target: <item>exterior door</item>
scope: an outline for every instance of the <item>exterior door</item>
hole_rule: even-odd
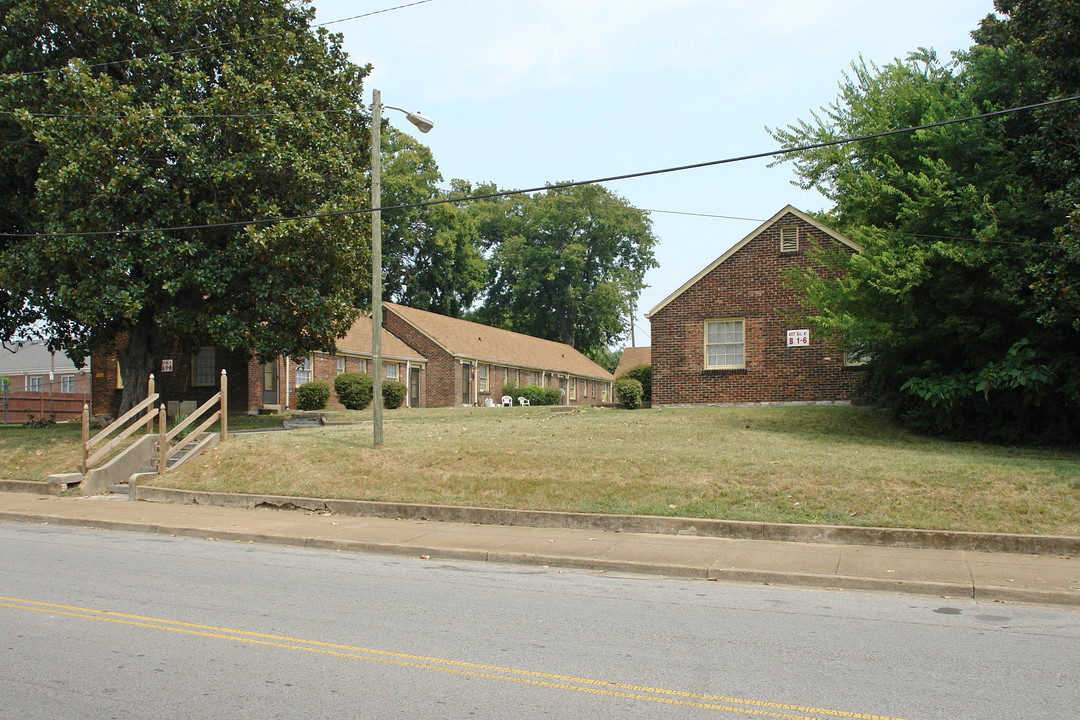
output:
[[[471,394],[471,366],[467,363],[462,363],[462,405],[472,405]]]
[[[409,388],[410,401],[409,406],[413,408],[420,407],[420,369],[415,367],[410,369]]]
[[[278,364],[276,359],[263,364],[263,378],[262,405],[276,405],[279,403],[278,396]]]

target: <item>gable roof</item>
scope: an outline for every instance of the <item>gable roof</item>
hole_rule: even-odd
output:
[[[0,348],[0,374],[8,373],[17,374],[46,374],[52,371],[65,374],[80,372],[73,361],[63,352],[59,351],[54,354],[49,351],[44,340],[25,341],[21,346],[16,343]],[[86,357],[86,362],[81,371],[88,371],[90,358]]]
[[[494,364],[534,370],[569,374],[591,378],[609,380],[615,379],[609,372],[567,344],[542,339],[461,319],[453,318],[393,303],[384,303],[384,307],[433,341],[452,356]]]
[[[370,316],[362,315],[358,319],[342,338],[337,340],[336,347],[339,353],[359,354],[369,356],[373,355],[372,346],[372,320]],[[389,331],[383,328],[381,332],[381,352],[383,357],[395,360],[405,360],[426,362],[426,358]]]
[[[789,204],[763,223],[748,235],[731,247],[727,251],[654,307],[644,317],[650,318],[677,298],[718,266],[740,250],[787,214],[792,214],[823,233],[859,253],[864,252],[862,247],[842,234],[823,224]]]
[[[614,373],[617,378],[624,372],[639,365],[647,364],[651,364],[651,346],[644,346],[642,347],[629,347],[625,348]]]

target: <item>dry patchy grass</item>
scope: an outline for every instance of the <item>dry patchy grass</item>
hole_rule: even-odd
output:
[[[847,524],[1080,535],[1080,452],[1005,448],[921,438],[902,431],[870,408],[770,407],[629,411],[589,409],[554,415],[545,408],[405,410],[387,413],[384,449],[373,451],[370,425],[330,426],[286,433],[236,436],[207,457],[165,477],[165,485],[197,489],[391,501],[573,511],[670,515],[804,523]]]

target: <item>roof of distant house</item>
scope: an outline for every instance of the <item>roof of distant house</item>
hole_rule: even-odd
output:
[[[62,352],[50,353],[44,341],[25,341],[20,347],[15,343],[10,344],[5,348],[0,348],[0,374],[46,374],[52,371],[58,373],[69,374],[80,371],[72,360]],[[81,372],[88,372],[90,360],[88,356]]]
[[[603,368],[567,344],[538,338],[461,319],[453,318],[392,303],[385,303],[385,307],[393,312],[455,357],[531,370],[563,373],[604,380],[612,380],[613,376]]]
[[[651,346],[646,346],[642,347],[631,347],[625,348],[619,362],[614,374],[617,377],[632,368],[641,365],[651,365]]]
[[[362,315],[353,325],[344,336],[336,341],[337,350],[343,354],[356,354],[369,356],[373,354],[372,346],[373,342],[372,321],[370,316]],[[393,334],[383,328],[381,334],[381,354],[385,359],[427,362],[426,358]]]

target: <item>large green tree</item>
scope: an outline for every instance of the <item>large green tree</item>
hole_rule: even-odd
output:
[[[360,94],[367,69],[349,62],[337,37],[311,27],[312,9],[291,0],[163,0],[159,2],[0,0],[0,232],[0,279],[3,340],[29,329],[77,356],[126,338],[120,358],[127,406],[145,389],[145,378],[166,347],[192,348],[210,344],[269,357],[329,347],[353,322],[356,287],[367,284],[366,218],[345,216],[251,225],[244,221],[327,213],[364,205],[368,132]]]
[[[484,288],[486,265],[479,246],[479,236],[471,219],[454,204],[437,202],[447,197],[439,187],[442,177],[430,150],[408,134],[399,132],[388,126],[383,141],[382,205],[389,209],[382,211],[384,286],[384,297],[399,303],[453,317],[459,317],[471,308]],[[418,204],[422,206],[393,208]]]
[[[519,332],[566,343],[593,357],[602,357],[607,347],[626,335],[631,310],[643,287],[644,272],[656,266],[653,251],[656,240],[648,216],[605,188],[594,184],[545,191],[532,195],[518,195],[474,202],[465,211],[479,232],[488,257],[489,276],[486,293],[476,315],[482,321]],[[477,188],[478,195],[495,190],[491,186]]]
[[[829,258],[847,273],[834,282],[812,274],[793,279],[805,293],[808,315],[818,329],[871,356],[867,377],[870,393],[915,428],[959,436],[1000,441],[1074,442],[1080,427],[1080,320],[1076,307],[1078,188],[1080,111],[1075,103],[1052,109],[1015,114],[795,153],[792,158],[803,187],[819,189],[833,204],[824,219],[865,245],[866,253],[848,258]],[[1047,3],[1003,2],[997,6],[1003,17],[989,16],[975,35],[977,44],[946,66],[925,49],[880,68],[858,61],[844,78],[839,99],[807,120],[773,133],[788,148],[877,133],[1077,94],[1074,43],[1080,32],[1075,3],[1069,13],[1041,13]],[[1050,36],[1068,39],[1056,44],[1044,42]]]

